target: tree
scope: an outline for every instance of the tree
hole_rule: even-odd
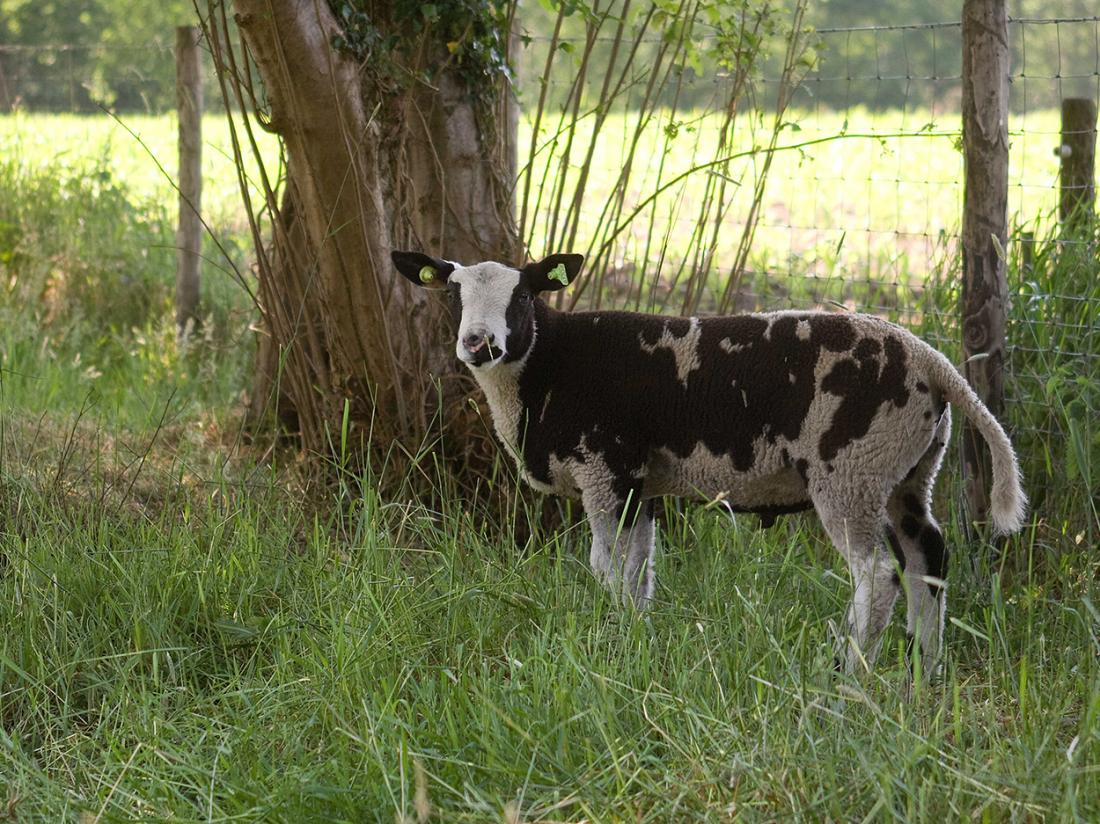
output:
[[[223,2],[208,0],[208,37],[230,106],[251,114],[237,133],[239,154],[249,145],[256,125],[279,134],[285,151],[287,177],[277,183],[260,172],[264,199],[254,224],[263,327],[253,404],[256,415],[273,408],[310,451],[327,454],[353,430],[370,431],[374,444],[397,441],[410,450],[421,445],[442,397],[446,427],[464,447],[490,455],[490,439],[466,437],[468,423],[485,436],[485,421],[463,403],[472,387],[456,367],[441,304],[396,278],[389,262],[391,249],[416,248],[462,262],[492,259],[520,263],[528,245],[537,256],[568,250],[586,254],[586,270],[569,299],[601,303],[607,275],[640,230],[671,268],[652,267],[649,243],[639,255],[639,278],[624,297],[638,306],[671,283],[685,312],[694,310],[717,288],[716,309],[727,309],[740,283],[761,209],[770,158],[783,131],[792,90],[812,64],[811,32],[803,23],[808,0],[789,6],[768,0],[665,0],[660,4],[549,2],[554,34],[545,45],[523,174],[516,178],[516,112],[508,60],[512,39],[537,42],[525,34],[513,38],[515,0],[372,3],[365,0],[233,0],[244,46],[233,46],[232,23]],[[664,158],[683,151],[678,125],[699,112],[679,96],[685,74],[702,72],[720,66],[711,161],[664,174]],[[658,213],[694,175],[705,179],[704,192],[692,206],[699,229],[674,247],[652,227]],[[762,61],[773,52],[781,66],[772,110],[740,114]],[[612,179],[590,184],[598,151],[613,140],[624,156]],[[763,130],[754,148],[734,152],[733,134],[747,119]],[[736,232],[723,231],[736,187],[745,182],[744,217]],[[567,77],[567,91],[552,102],[555,76]],[[733,243],[730,261],[717,265],[717,252]],[[615,129],[605,128],[613,111],[621,113]],[[580,41],[559,36],[569,25]]]
[[[515,126],[507,68],[508,4],[467,0],[438,5],[340,0],[234,1],[235,21],[244,37],[244,47],[232,45],[230,20],[223,4],[210,0],[207,32],[228,99],[254,114],[256,123],[280,135],[285,150],[286,180],[281,190],[265,175],[263,213],[254,223],[263,331],[252,401],[254,416],[276,406],[283,422],[299,430],[305,449],[326,453],[346,426],[384,444],[396,439],[410,445],[423,436],[440,400],[429,374],[439,379],[445,406],[466,394],[445,340],[449,328],[440,305],[409,286],[391,269],[390,250],[408,248],[430,249],[458,260],[516,260],[520,252],[512,216]],[[252,61],[262,80],[262,95],[248,74]],[[246,144],[251,121],[246,121],[240,144]]]

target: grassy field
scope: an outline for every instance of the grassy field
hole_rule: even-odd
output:
[[[251,308],[227,275],[207,268],[204,298],[210,316],[202,343],[180,358],[170,318],[173,193],[133,139],[107,121],[23,116],[0,120],[0,748],[0,816],[19,820],[663,822],[689,820],[1097,820],[1100,816],[1100,522],[1095,507],[1100,335],[1094,309],[1100,285],[1093,256],[1041,242],[1029,279],[1014,267],[1013,362],[1028,379],[1013,381],[1015,435],[1038,511],[1029,529],[999,548],[962,537],[956,461],[950,460],[937,496],[952,555],[944,676],[908,699],[903,632],[893,627],[877,670],[856,680],[833,674],[831,623],[840,622],[850,590],[844,570],[813,518],[789,517],[768,532],[710,509],[668,506],[662,519],[656,608],[645,618],[623,613],[587,572],[587,529],[568,511],[560,530],[539,527],[543,499],[518,500],[510,524],[449,494],[450,482],[426,467],[442,506],[379,495],[379,477],[341,475],[332,488],[306,490],[295,454],[242,442],[239,417],[252,351]],[[948,138],[919,138],[946,149],[921,167],[877,150],[847,156],[843,140],[825,145],[862,188],[838,199],[879,205],[862,163],[890,162],[895,177],[919,167],[939,193],[960,165]],[[232,178],[212,148],[207,204],[235,266],[245,269],[249,251]],[[128,121],[165,165],[173,167],[171,120]],[[947,272],[930,272],[926,308],[955,305]],[[958,206],[954,189],[920,208],[938,220]],[[777,185],[773,202],[809,209]],[[806,159],[776,174],[782,182],[811,167]],[[944,332],[930,310],[921,322],[928,333]],[[1046,136],[1030,149],[1049,162]],[[1032,217],[1049,206],[1027,196]],[[760,251],[786,262],[783,246]],[[810,212],[781,223],[821,220]]]
[[[876,260],[897,260],[899,253],[927,254],[942,233],[956,234],[962,202],[963,158],[957,146],[960,127],[958,115],[922,109],[879,112],[854,109],[841,113],[822,111],[793,112],[780,146],[798,147],[777,153],[758,241],[761,257],[778,263],[835,248],[843,235],[849,245],[840,261],[854,270]],[[17,114],[0,118],[0,144],[8,161],[33,167],[48,163],[76,172],[94,170],[124,181],[136,199],[174,207],[174,191],[156,164],[174,174],[176,166],[176,124],[173,116],[123,115],[120,122],[103,116]],[[1041,109],[1011,118],[1010,211],[1019,224],[1049,215],[1056,206],[1058,162],[1050,153],[1059,133],[1059,112]],[[714,115],[659,112],[637,149],[638,166],[645,172],[637,177],[631,195],[637,200],[693,165],[716,156],[718,118]],[[213,225],[245,231],[228,129],[224,116],[210,115],[204,119],[204,204]],[[625,137],[634,124],[628,115],[609,116],[594,156],[595,176],[584,209],[600,208],[623,161]],[[670,190],[657,209],[661,221],[685,228],[690,222],[706,175],[696,175]],[[730,151],[737,153],[767,141],[766,128],[745,115]],[[278,175],[277,149],[271,136],[261,131],[257,136],[269,173]],[[535,169],[540,171],[549,154],[544,143],[559,125],[553,117],[544,123]],[[521,162],[526,164],[532,123],[522,120],[519,141]],[[592,117],[580,122],[576,143],[585,145],[592,130]],[[674,127],[673,154],[660,164],[665,134]],[[733,164],[732,176],[750,172],[758,157]],[[585,211],[584,225],[594,223],[599,212]],[[929,266],[915,259],[911,263],[925,273]],[[256,181],[256,166],[249,163],[248,176]],[[739,202],[734,202],[731,220],[738,218]]]

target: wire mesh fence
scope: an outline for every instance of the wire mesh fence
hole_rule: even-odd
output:
[[[773,153],[762,202],[753,204],[752,187],[761,174],[777,91],[786,81],[773,71],[751,81],[752,110],[740,118],[732,147],[746,153],[718,170],[704,164],[717,153],[723,86],[736,81],[729,73],[674,78],[684,104],[656,108],[644,138],[632,144],[628,128],[603,140],[599,154],[610,177],[630,162],[644,170],[633,179],[637,203],[647,204],[615,241],[608,265],[613,306],[678,311],[715,309],[728,279],[739,278],[736,309],[841,307],[886,315],[912,327],[947,352],[959,357],[960,240],[963,200],[961,22],[945,22],[817,29],[815,68],[799,81]],[[1006,397],[1010,422],[1032,473],[1068,472],[1088,481],[1100,456],[1100,440],[1092,423],[1100,409],[1100,289],[1095,231],[1064,232],[1058,218],[1062,100],[1071,97],[1100,99],[1100,16],[1010,19],[1009,212],[1008,276],[1010,301]],[[702,192],[716,171],[734,184],[704,255],[689,247],[698,234]],[[696,269],[709,266],[704,298],[691,305],[676,289],[685,267]],[[758,221],[743,272],[731,272],[739,236],[758,205]],[[603,203],[596,192],[577,238],[582,251],[598,250],[584,230],[601,226]],[[548,80],[564,100],[576,81],[566,73]],[[538,253],[550,231],[536,225],[525,239]],[[641,270],[654,287],[647,292],[635,283]],[[548,158],[540,174],[554,166]]]
[[[520,121],[518,202],[524,241],[533,255],[570,249],[584,252],[600,274],[592,288],[576,288],[573,305],[697,312],[819,306],[881,313],[914,327],[946,351],[957,354],[959,255],[964,163],[961,147],[961,22],[953,21],[817,28],[807,47],[813,57],[795,77],[773,57],[753,77],[740,77],[735,62],[700,66],[655,26],[622,35],[611,16],[605,25],[571,35],[532,24],[517,55]],[[1060,102],[1069,96],[1100,100],[1100,15],[1010,18],[1010,195],[1009,292],[1014,303],[1009,330],[1008,412],[1017,430],[1036,434],[1034,461],[1053,467],[1052,443],[1073,439],[1072,421],[1093,419],[1100,410],[1095,388],[1079,392],[1074,412],[1051,385],[1052,373],[1099,383],[1095,354],[1100,351],[1100,284],[1096,284],[1096,232],[1061,233],[1058,222]],[[163,45],[0,47],[0,108],[90,113],[101,107],[156,113],[172,109],[174,69],[168,31]],[[1072,460],[1079,466],[1100,452],[1090,425],[1084,424],[1084,446]],[[218,101],[213,72],[207,69],[208,101]],[[627,70],[623,54],[629,48],[635,60]]]
[[[173,32],[167,31],[163,43],[129,44],[68,44],[38,45],[0,44],[0,111],[9,112],[18,109],[29,111],[98,114],[105,107],[120,111],[159,114],[174,109],[174,61],[171,37]]]

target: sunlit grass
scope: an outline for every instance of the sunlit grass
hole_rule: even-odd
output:
[[[177,174],[177,121],[174,114],[156,115],[120,114],[117,119],[104,115],[87,116],[59,114],[16,113],[0,116],[0,139],[4,160],[30,170],[48,166],[77,173],[106,170],[115,180],[124,181],[135,202],[175,213],[178,198],[172,182]],[[209,114],[203,118],[203,212],[209,223],[222,230],[247,232],[247,220],[243,210],[228,124],[224,115]],[[257,138],[274,185],[278,174],[278,149],[275,137],[258,129]],[[246,173],[253,184],[253,195],[262,190],[251,155],[245,145]]]

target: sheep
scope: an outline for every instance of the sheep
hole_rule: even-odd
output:
[[[908,640],[917,644],[924,674],[931,675],[939,658],[945,614],[948,550],[931,509],[932,490],[951,431],[950,403],[972,420],[992,452],[991,520],[998,534],[1019,530],[1027,507],[1015,454],[1006,433],[946,357],[903,328],[867,314],[789,311],[716,317],[668,317],[616,311],[559,313],[540,300],[540,293],[561,289],[578,277],[584,258],[560,253],[518,268],[491,261],[467,266],[415,252],[394,251],[391,258],[398,271],[416,285],[446,288],[457,327],[455,355],[470,368],[488,401],[496,433],[525,480],[538,491],[580,499],[592,530],[590,566],[601,581],[619,590],[625,603],[644,609],[653,598],[655,553],[654,500],[667,495],[722,501],[733,511],[758,513],[763,518],[813,508],[850,569],[853,585],[845,638],[839,639],[838,664],[851,672],[874,660],[905,576]]]

